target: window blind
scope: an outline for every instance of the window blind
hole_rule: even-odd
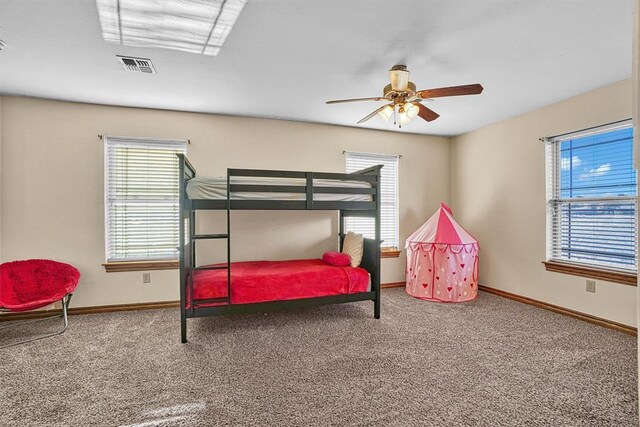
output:
[[[176,259],[178,255],[179,235],[179,185],[177,153],[186,153],[186,141],[109,137],[104,137],[105,149],[105,199],[106,257],[108,262],[123,261]]]
[[[346,152],[346,172],[350,173],[376,165],[382,165],[380,181],[380,199],[381,231],[382,247],[398,248],[398,156],[367,153]],[[373,218],[365,218],[347,217],[345,221],[346,230],[355,232],[369,238],[375,238],[375,224]]]
[[[547,259],[567,262],[630,272],[637,272],[636,219],[637,178],[633,165],[633,130],[629,121],[582,132],[549,139],[546,146],[547,162],[547,202],[548,218]]]

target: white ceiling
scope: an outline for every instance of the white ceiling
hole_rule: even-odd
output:
[[[388,68],[397,63],[406,63],[419,89],[481,82],[485,89],[483,95],[440,99],[428,105],[442,116],[431,124],[415,118],[401,132],[446,135],[456,135],[631,76],[632,0],[413,0],[250,0],[217,58],[170,50],[124,47],[102,41],[95,0],[0,0],[0,38],[8,45],[0,53],[0,93],[95,103],[274,118],[350,126],[381,104],[374,102],[326,105],[325,101],[337,98],[379,96],[388,80]],[[158,75],[137,74],[124,71],[116,60],[116,54],[152,58]],[[374,117],[364,127],[393,130],[393,125]]]

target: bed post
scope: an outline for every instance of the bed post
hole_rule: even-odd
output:
[[[186,188],[185,171],[185,160],[184,155],[178,154],[179,164],[179,237],[179,263],[180,285],[180,307],[181,329],[181,342],[186,344],[187,340],[186,300],[186,285],[185,262],[185,246],[186,242],[185,229],[185,216],[187,213],[185,209]]]
[[[380,192],[380,177],[382,165],[377,165],[353,173],[356,174],[374,175],[376,180],[371,183],[373,190],[373,200],[375,203],[375,209],[364,211],[360,211],[340,210],[339,224],[340,244],[341,250],[344,237],[344,218],[351,216],[364,216],[374,218],[374,239],[364,238],[364,254],[361,266],[367,270],[371,276],[371,291],[375,292],[374,303],[374,317],[380,320],[381,302],[381,291],[380,287],[381,279],[381,224],[380,211],[381,207]]]
[[[230,222],[231,218],[231,178],[232,176],[231,169],[227,168],[226,198],[227,232],[226,236],[227,244],[227,303],[229,311],[231,310],[232,299],[231,290],[231,226]]]
[[[375,197],[376,204],[375,215],[375,239],[376,244],[375,249],[375,261],[376,277],[373,284],[376,292],[376,298],[374,302],[374,318],[380,319],[381,291],[380,287],[381,277],[381,265],[380,267],[381,259],[381,222],[380,213],[381,205],[380,188],[381,166],[376,170]]]

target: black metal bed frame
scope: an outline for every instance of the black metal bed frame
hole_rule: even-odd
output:
[[[293,171],[245,169],[227,169],[227,199],[189,199],[186,190],[187,182],[196,176],[196,171],[184,154],[179,154],[179,180],[180,242],[179,251],[181,318],[181,342],[187,342],[187,319],[230,313],[246,313],[369,300],[374,301],[374,318],[380,319],[380,208],[379,185],[381,164],[349,174]],[[344,217],[373,217],[375,224],[375,239],[364,239],[364,252],[361,267],[370,272],[371,290],[366,292],[300,299],[271,301],[258,303],[236,304],[231,303],[231,210],[338,210],[340,215],[339,226],[340,248],[344,238]],[[227,297],[215,299],[193,299],[193,272],[204,269],[227,269]],[[227,239],[227,264],[210,266],[196,266],[196,241],[205,239]],[[196,210],[227,210],[227,232],[223,234],[196,234]],[[232,184],[232,177],[300,178],[305,180],[305,185],[258,185]],[[235,200],[230,195],[243,192],[286,193],[304,194],[304,200]],[[313,186],[314,179],[326,179],[342,181],[364,181],[372,186],[364,188],[318,187]],[[334,194],[371,195],[371,201],[315,201],[314,194]],[[186,299],[188,288],[190,299],[189,308]],[[222,304],[198,306],[213,303]]]

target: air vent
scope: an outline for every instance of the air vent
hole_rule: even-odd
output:
[[[132,57],[128,57],[117,55],[118,60],[126,71],[134,72],[138,72],[152,74],[156,74],[156,71],[150,59]]]
[[[0,40],[0,51],[4,49],[6,47],[6,43],[2,40]]]

